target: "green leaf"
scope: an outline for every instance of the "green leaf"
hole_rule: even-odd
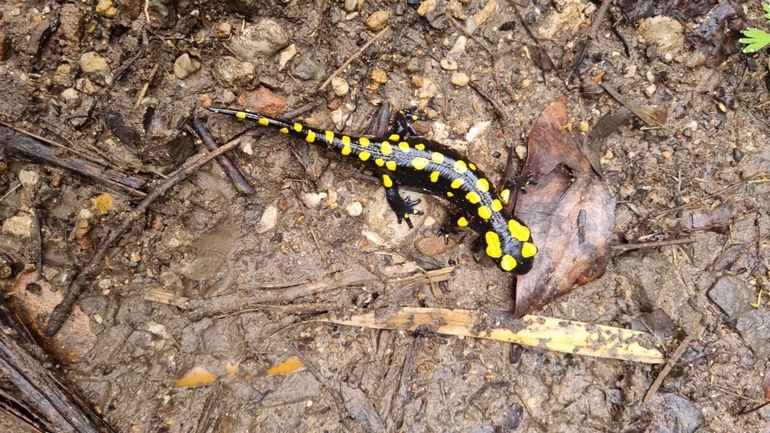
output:
[[[764,14],[765,18],[769,20],[770,20],[770,3],[763,3],[762,6],[765,13]]]
[[[750,28],[743,31],[744,38],[739,39],[739,42],[747,46],[743,50],[744,53],[754,53],[770,44],[770,34],[755,28]]]

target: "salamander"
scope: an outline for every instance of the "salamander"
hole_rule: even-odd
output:
[[[440,143],[417,136],[411,122],[421,118],[404,110],[397,113],[394,131],[387,137],[355,137],[307,127],[299,123],[288,122],[254,113],[223,108],[209,107],[211,112],[233,116],[240,120],[251,120],[259,124],[302,139],[307,142],[327,146],[342,155],[363,162],[377,174],[385,188],[387,201],[397,217],[399,223],[404,221],[412,228],[411,216],[423,214],[414,207],[421,201],[400,196],[398,185],[421,189],[432,195],[443,197],[461,211],[450,217],[449,226],[469,227],[481,235],[486,244],[485,253],[504,271],[521,275],[530,271],[538,250],[532,239],[530,229],[518,218],[508,213],[505,208],[517,183],[509,180],[498,194],[492,184],[478,167],[457,152]]]

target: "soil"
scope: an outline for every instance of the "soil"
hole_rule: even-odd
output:
[[[262,431],[577,432],[770,432],[770,408],[750,411],[765,402],[761,379],[770,368],[770,300],[768,296],[768,192],[767,53],[714,52],[735,40],[734,25],[770,29],[758,2],[725,2],[664,30],[675,42],[659,42],[647,18],[616,25],[629,47],[628,55],[606,16],[579,67],[570,66],[599,6],[575,0],[522,2],[483,0],[437,1],[433,12],[401,1],[152,1],[89,2],[9,1],[0,4],[0,119],[141,180],[146,193],[203,148],[186,122],[202,115],[217,142],[240,141],[230,156],[255,191],[241,193],[218,164],[208,164],[159,198],[110,249],[76,305],[89,325],[61,331],[89,335],[76,343],[45,342],[82,394],[118,432]],[[687,335],[690,343],[650,400],[644,396],[664,367],[520,348],[484,340],[335,326],[311,321],[319,311],[355,313],[409,306],[513,310],[512,277],[481,262],[475,234],[461,230],[447,247],[431,240],[447,213],[444,201],[411,191],[425,215],[414,218],[414,230],[397,224],[372,173],[331,151],[204,111],[207,105],[290,111],[305,107],[295,119],[309,126],[365,134],[378,106],[416,109],[429,120],[417,124],[419,131],[466,154],[499,186],[509,153],[522,166],[529,130],[546,105],[565,94],[575,127],[587,126],[585,137],[617,202],[614,246],[686,239],[691,243],[633,249],[616,248],[604,276],[537,311],[538,315],[652,331],[670,356]],[[7,292],[37,262],[36,208],[42,233],[43,275],[57,297],[141,196],[5,150],[0,175],[0,247],[17,269],[3,284]],[[625,109],[599,83],[617,90],[629,104],[666,116],[660,127],[626,115],[599,138],[599,123]],[[392,282],[397,277],[456,264],[450,279],[433,284]],[[268,371],[299,352],[315,368],[268,375]],[[336,71],[337,81],[317,90]],[[489,99],[467,85],[468,77]],[[203,383],[188,388],[181,378]],[[178,297],[161,302],[159,292]],[[524,25],[542,42],[537,46]]]

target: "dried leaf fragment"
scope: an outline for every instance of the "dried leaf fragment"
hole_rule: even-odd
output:
[[[300,369],[304,369],[305,366],[299,358],[295,356],[290,357],[280,364],[273,367],[268,370],[267,376],[278,374],[284,374],[292,372]]]
[[[202,385],[207,385],[216,382],[217,376],[203,367],[198,366],[192,369],[183,377],[176,382],[174,386],[181,387],[185,387],[190,388]]]

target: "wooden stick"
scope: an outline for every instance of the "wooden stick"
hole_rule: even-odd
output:
[[[322,92],[330,82],[335,77],[343,70],[356,58],[371,45],[378,39],[387,31],[389,30],[389,27],[386,27],[377,34],[365,44],[355,53],[341,66],[331,74],[327,80],[317,89]]]

